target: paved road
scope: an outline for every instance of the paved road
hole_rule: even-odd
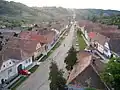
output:
[[[49,67],[52,60],[52,59],[57,62],[57,64],[59,68],[64,70],[65,72],[65,67],[64,60],[66,56],[68,51],[72,45],[73,38],[74,34],[74,25],[72,25],[71,29],[68,35],[62,43],[59,48],[56,49],[50,56],[46,61],[42,62],[36,72],[32,74],[29,78],[18,87],[17,90],[49,90],[49,83],[48,79],[49,75]],[[67,78],[66,72],[65,75]],[[65,43],[65,48],[64,46]]]

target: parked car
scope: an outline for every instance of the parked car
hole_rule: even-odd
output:
[[[76,44],[76,46],[79,46],[79,44]]]
[[[68,36],[67,32],[65,35]]]
[[[32,73],[27,70],[21,70],[19,74],[26,75],[30,75]]]

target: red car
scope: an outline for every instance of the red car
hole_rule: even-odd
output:
[[[32,73],[27,70],[22,70],[18,73],[24,75],[30,75]]]

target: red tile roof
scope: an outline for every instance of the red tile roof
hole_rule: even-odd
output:
[[[54,31],[46,31],[45,29],[45,32],[41,31],[25,31],[20,33],[19,37],[23,39],[34,40],[36,40],[42,43],[48,43],[52,42],[56,34],[56,32]]]
[[[90,32],[92,33],[88,33],[88,35],[90,38],[92,42],[96,42],[95,41],[102,45],[106,44],[104,43],[110,40],[111,39],[99,33],[95,32]]]
[[[20,49],[24,51],[24,50],[28,53],[34,53],[36,51],[36,47],[39,42],[34,40],[29,40],[17,38],[12,38],[12,39],[8,41],[8,42],[4,47],[3,49],[7,47],[7,48]]]
[[[41,35],[33,35],[28,39],[39,41],[41,43],[47,43],[47,38],[45,36]]]
[[[7,57],[7,58],[19,60],[24,60],[28,58],[33,54],[31,53],[25,52],[25,51],[19,48],[14,48],[8,47],[6,48],[1,52]]]
[[[96,33],[95,32],[92,32],[88,33],[89,38],[91,38],[91,39],[95,37]]]

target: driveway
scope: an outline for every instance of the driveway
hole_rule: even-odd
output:
[[[62,70],[66,72],[64,61],[64,60],[67,55],[68,50],[69,50],[72,45],[74,34],[74,26],[73,24],[68,35],[65,39],[66,40],[63,40],[62,44],[50,55],[48,59],[41,63],[39,67],[36,71],[35,73],[34,73],[25,81],[16,89],[19,90],[49,90],[49,83],[48,79],[49,75],[49,67],[52,60],[56,61],[59,68],[60,69],[64,69]],[[65,73],[64,76],[67,77],[67,73]],[[65,43],[65,47],[64,45]]]

